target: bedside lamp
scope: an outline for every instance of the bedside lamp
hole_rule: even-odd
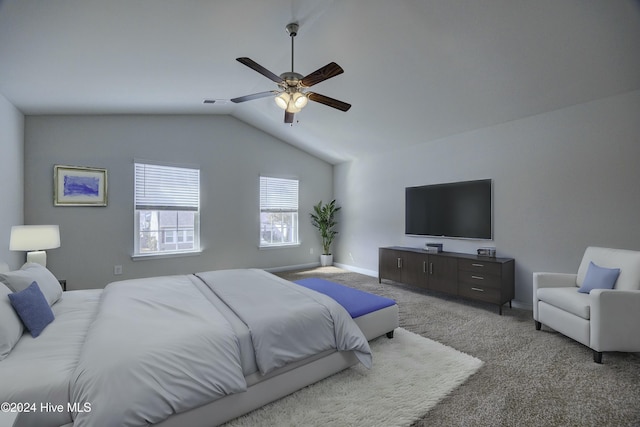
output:
[[[27,262],[36,262],[46,267],[46,249],[52,249],[60,247],[59,225],[25,225],[23,226],[13,226],[11,232],[9,249],[13,251],[27,251]]]

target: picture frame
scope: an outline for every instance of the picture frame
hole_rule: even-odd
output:
[[[102,168],[72,166],[62,165],[54,165],[54,206],[107,206],[107,170]]]

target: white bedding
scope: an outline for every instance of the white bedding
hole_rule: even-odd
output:
[[[245,269],[241,270],[219,270],[197,274],[220,299],[224,301],[249,328],[259,370],[264,375],[289,363],[304,359],[327,350],[336,349],[343,351],[353,350],[360,361],[367,367],[371,367],[371,353],[366,339],[347,311],[333,299],[323,294],[311,290],[258,269]]]
[[[72,421],[67,409],[67,401],[84,409],[90,403],[91,412],[73,411],[74,426],[134,426],[160,422],[173,414],[180,413],[246,388],[245,377],[257,378],[285,363],[302,359],[311,354],[327,352],[326,343],[330,341],[329,347],[356,351],[363,362],[369,366],[371,358],[366,338],[343,308],[330,298],[314,293],[309,299],[296,290],[299,286],[259,270],[240,270],[233,272],[206,272],[198,275],[207,278],[210,286],[215,282],[221,283],[224,302],[210,291],[209,286],[193,275],[159,277],[112,283],[105,290],[67,292],[53,308],[56,319],[36,340],[25,334],[7,358],[0,363],[0,398],[4,401],[34,401],[65,405],[65,411],[54,413],[21,414],[16,426],[59,426]],[[294,300],[266,301],[276,288],[283,288]],[[317,312],[320,318],[298,322],[301,306],[306,313]],[[235,292],[247,282],[256,282],[244,289],[245,297]],[[235,304],[249,299],[249,311]],[[291,325],[282,327],[282,318],[290,319]],[[331,329],[331,339],[325,335],[327,327]],[[287,316],[287,305],[294,314]],[[267,335],[257,334],[261,328]],[[319,332],[307,328],[321,328]]]
[[[72,420],[65,407],[69,401],[69,378],[76,366],[81,348],[88,328],[96,313],[102,290],[65,291],[62,298],[52,307],[56,320],[48,326],[38,338],[34,338],[26,331],[12,351],[0,364],[0,402],[37,403],[36,411],[21,413],[17,427],[40,427],[64,425]],[[41,411],[40,402],[64,405],[66,410],[49,412]]]

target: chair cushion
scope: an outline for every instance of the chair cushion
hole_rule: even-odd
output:
[[[616,268],[614,269],[604,268],[597,265],[592,262],[591,261],[581,288],[578,289],[578,292],[585,293],[589,293],[593,289],[613,289],[620,273],[620,269]]]
[[[590,262],[593,262],[599,266],[606,268],[620,268],[620,274],[617,280],[614,288],[622,290],[640,290],[640,251],[636,251],[596,247],[588,247],[585,251],[582,261],[578,270],[577,282],[577,286],[582,286],[588,270]]]
[[[589,294],[584,293],[580,293],[576,287],[562,287],[560,288],[541,288],[537,290],[537,295],[538,299],[563,310],[587,320],[590,320],[590,301]]]

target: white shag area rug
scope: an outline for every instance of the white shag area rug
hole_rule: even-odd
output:
[[[288,426],[407,426],[420,418],[449,393],[464,382],[484,364],[481,360],[398,327],[392,340],[383,336],[370,342],[373,355],[373,368],[369,370],[359,364],[227,423],[224,427]]]

